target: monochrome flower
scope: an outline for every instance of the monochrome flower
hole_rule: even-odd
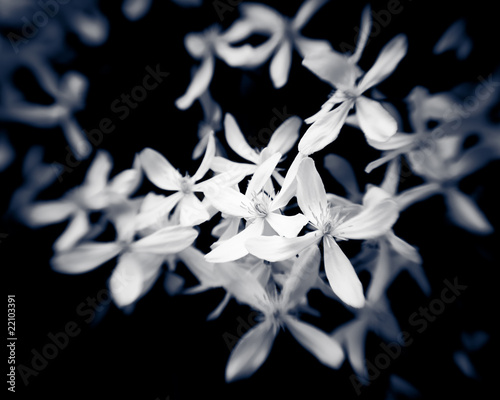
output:
[[[405,35],[398,35],[383,47],[377,59],[370,70],[363,74],[357,64],[362,52],[371,28],[370,10],[368,6],[363,12],[362,21],[362,28],[355,53],[349,56],[339,53],[332,49],[324,51],[306,54],[303,64],[321,79],[327,82],[336,89],[329,99],[323,105],[320,111],[304,121],[309,124],[313,123],[306,132],[299,143],[299,151],[307,155],[317,152],[336,139],[347,118],[349,112],[354,106],[356,109],[356,117],[360,127],[368,139],[383,142],[387,140],[396,133],[397,127],[396,121],[380,103],[362,94],[386,79],[395,69],[407,51],[407,40]]]
[[[303,249],[323,243],[325,269],[328,280],[333,290],[345,304],[358,308],[363,306],[364,302],[363,288],[349,260],[335,240],[362,239],[371,239],[382,235],[390,229],[396,220],[398,215],[396,204],[383,190],[373,187],[368,190],[363,199],[363,205],[357,205],[337,196],[328,198],[322,182],[311,158],[305,158],[301,163],[297,175],[297,200],[301,210],[307,218],[313,230],[305,235],[295,238],[287,238],[275,236],[269,237],[261,237],[247,240],[246,246],[250,253],[269,261],[283,260],[292,257]]]

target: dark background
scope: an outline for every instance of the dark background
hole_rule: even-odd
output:
[[[236,334],[242,317],[246,321],[252,310],[231,302],[220,319],[208,323],[204,320],[225,294],[217,290],[193,296],[168,297],[161,279],[128,316],[114,306],[100,307],[93,316],[90,301],[99,294],[104,299],[106,284],[114,262],[80,276],[61,275],[50,270],[51,245],[64,228],[64,223],[31,231],[6,215],[2,221],[2,232],[9,234],[0,244],[2,266],[6,270],[7,294],[16,294],[17,363],[30,367],[34,349],[40,352],[49,341],[48,334],[63,332],[68,322],[75,321],[81,332],[36,376],[31,376],[27,388],[18,374],[16,398],[79,398],[200,399],[277,398],[348,399],[357,397],[348,379],[352,372],[347,361],[338,372],[324,367],[286,333],[281,332],[268,360],[252,378],[232,384],[224,383],[224,371],[229,352],[223,337]],[[448,223],[442,199],[435,198],[414,206],[402,215],[395,228],[397,234],[420,248],[433,293],[427,299],[407,274],[401,274],[388,293],[393,310],[401,325],[415,340],[372,385],[363,389],[361,398],[384,398],[390,374],[394,372],[414,385],[424,398],[486,397],[494,386],[494,371],[499,366],[493,350],[495,339],[493,327],[497,314],[495,256],[498,234],[478,238]],[[210,0],[198,9],[182,9],[173,3],[156,1],[148,15],[138,22],[129,22],[120,14],[120,2],[110,1],[101,7],[110,20],[110,37],[102,47],[84,47],[72,34],[67,36],[68,46],[74,50],[70,59],[54,66],[60,72],[74,68],[89,77],[90,85],[86,108],[76,116],[84,130],[96,128],[102,118],[109,117],[116,121],[116,131],[106,136],[99,147],[108,150],[115,160],[113,174],[131,166],[134,154],[148,146],[162,152],[179,170],[194,173],[199,163],[190,160],[202,111],[196,102],[187,112],[176,109],[174,103],[189,83],[192,60],[183,47],[183,36],[219,22],[225,29],[238,15],[238,11],[226,12],[221,22]],[[476,82],[479,75],[486,77],[498,66],[498,19],[488,2],[461,3],[401,0],[402,12],[393,16],[389,24],[368,44],[360,65],[368,70],[383,45],[399,32],[408,34],[409,52],[397,70],[380,88],[398,103],[416,85],[426,86],[433,92],[448,90],[461,82]],[[296,52],[287,86],[279,90],[272,89],[267,65],[252,71],[232,70],[218,60],[211,90],[224,111],[233,113],[245,134],[252,135],[269,126],[275,108],[305,118],[315,113],[331,90],[301,65]],[[65,164],[66,144],[59,130],[46,131],[19,124],[4,124],[17,153],[16,162],[0,175],[2,182],[1,208],[5,213],[12,193],[22,182],[20,170],[23,156],[33,143],[45,147],[45,161]],[[327,39],[337,46],[342,42],[352,43],[364,2],[331,2],[322,8],[303,31],[306,36]],[[439,295],[446,279],[452,281],[455,277],[469,288],[421,335],[407,322],[410,315]],[[345,127],[333,150],[352,161],[361,183],[379,182],[384,168],[367,176],[362,168],[379,154],[367,146],[361,133]],[[147,65],[153,68],[158,64],[171,75],[121,122],[109,107],[112,102],[142,82]],[[450,54],[432,56],[432,48],[445,29],[459,17],[465,17],[474,48],[469,60],[459,62]],[[498,226],[496,193],[498,165],[497,161],[464,181],[464,191],[479,193],[479,204],[494,226]],[[453,362],[452,353],[461,346],[460,332],[486,331],[491,337],[485,348],[470,354],[481,380],[467,379]],[[310,302],[324,313],[323,319],[314,322],[329,330],[350,319],[352,315],[338,304],[311,293]],[[41,194],[40,198],[56,198],[81,182],[91,160],[86,160]],[[29,89],[32,101],[49,102],[34,89],[25,70],[18,73],[19,87]],[[287,15],[293,16],[301,1],[266,2]],[[367,358],[372,361],[379,352],[380,339],[373,335],[367,341]],[[197,244],[204,249],[210,244],[209,229],[212,223],[207,223]],[[339,190],[334,181],[321,169],[328,190]],[[332,151],[332,146],[313,156],[319,166],[323,156]],[[388,2],[371,3],[374,11],[385,9]],[[403,188],[421,183],[417,177],[410,177]],[[138,193],[145,193],[152,188],[146,182]]]

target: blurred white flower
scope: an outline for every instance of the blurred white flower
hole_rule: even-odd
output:
[[[222,36],[230,43],[240,42],[256,34],[262,34],[270,37],[264,43],[254,47],[248,44],[243,45],[238,48],[234,47],[219,55],[229,66],[249,68],[259,66],[271,58],[270,67],[270,75],[275,88],[281,88],[287,83],[292,59],[293,48],[296,47],[302,57],[311,52],[315,52],[329,48],[328,41],[306,38],[300,32],[318,10],[325,4],[328,0],[306,0],[301,6],[294,18],[287,18],[265,4],[243,2],[240,8],[241,16]]]
[[[435,54],[441,54],[447,51],[453,51],[456,53],[456,57],[460,60],[464,60],[468,57],[472,49],[473,45],[472,41],[469,37],[466,32],[464,19],[459,19],[450,26],[443,34],[434,47],[433,52]]]
[[[306,132],[299,143],[299,151],[306,155],[319,151],[336,139],[347,118],[349,111],[355,106],[357,120],[361,129],[369,140],[385,142],[397,132],[397,123],[388,111],[376,101],[363,96],[363,93],[386,79],[395,69],[407,51],[407,40],[405,35],[398,35],[385,45],[371,69],[363,75],[357,64],[371,28],[370,8],[366,6],[362,18],[362,28],[355,53],[349,56],[337,52],[331,48],[327,51],[306,54],[303,64],[320,78],[333,86],[336,90],[322,107],[320,111],[304,121],[313,124]]]

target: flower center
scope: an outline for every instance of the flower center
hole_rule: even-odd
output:
[[[269,197],[263,193],[257,194],[253,194],[251,201],[251,207],[244,206],[252,216],[254,218],[264,218],[268,215],[269,211],[268,205]]]
[[[189,175],[184,176],[186,177],[181,178],[180,183],[180,191],[185,194],[191,194],[192,192],[192,184],[191,179]]]

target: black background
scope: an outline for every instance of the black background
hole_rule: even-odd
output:
[[[17,363],[30,367],[34,349],[40,352],[49,341],[48,334],[62,332],[68,322],[75,322],[81,332],[36,376],[30,377],[26,388],[18,374],[15,398],[58,398],[193,399],[284,398],[343,399],[358,398],[348,378],[352,372],[347,362],[337,372],[324,367],[286,333],[281,332],[268,360],[252,378],[231,384],[224,383],[224,370],[229,353],[223,334],[237,335],[240,318],[246,320],[252,311],[232,302],[218,321],[206,322],[205,318],[225,295],[218,290],[193,296],[168,297],[161,279],[128,316],[111,304],[88,324],[88,300],[104,293],[113,262],[80,277],[61,275],[50,270],[51,245],[64,228],[64,223],[31,231],[6,215],[2,222],[7,237],[0,242],[1,262],[6,274],[7,294],[16,294]],[[362,389],[361,398],[385,398],[390,373],[396,373],[414,385],[424,398],[487,397],[499,362],[494,355],[496,307],[495,248],[498,244],[498,234],[478,238],[448,223],[445,216],[446,211],[441,198],[433,198],[406,211],[394,227],[397,234],[420,248],[433,293],[427,299],[407,274],[402,274],[387,293],[402,329],[410,332],[415,341],[370,386]],[[71,60],[54,65],[58,71],[75,69],[89,77],[90,85],[86,108],[76,116],[85,130],[97,127],[101,119],[108,117],[116,121],[116,131],[106,136],[99,148],[108,150],[115,160],[113,174],[131,166],[134,154],[148,146],[162,152],[177,168],[194,173],[199,163],[190,160],[202,111],[196,102],[187,112],[176,109],[174,102],[189,84],[192,60],[183,47],[183,36],[219,22],[225,28],[238,17],[238,11],[226,12],[221,22],[210,0],[198,9],[182,9],[173,3],[156,1],[148,15],[138,22],[129,22],[120,14],[120,2],[110,1],[101,7],[110,20],[110,37],[101,47],[84,47],[72,34],[67,37],[68,45],[73,51]],[[360,65],[367,70],[384,44],[399,32],[408,34],[409,52],[397,70],[380,88],[397,103],[416,85],[426,86],[433,92],[448,90],[462,82],[477,82],[478,76],[487,77],[498,64],[498,20],[492,7],[485,2],[464,3],[401,0],[402,12],[393,16],[389,24],[369,42]],[[218,60],[211,90],[224,111],[233,113],[245,134],[252,135],[269,126],[275,108],[305,118],[315,113],[331,90],[301,65],[296,52],[288,84],[278,91],[272,88],[267,65],[252,71],[232,70]],[[59,130],[41,130],[18,124],[4,125],[17,152],[17,159],[2,175],[2,211],[6,210],[12,193],[21,183],[21,161],[30,145],[39,144],[45,147],[45,161],[66,164],[67,146]],[[322,8],[303,31],[306,36],[328,39],[336,46],[342,42],[353,43],[364,2],[331,2]],[[362,168],[379,154],[367,146],[360,132],[345,128],[335,145],[313,156],[319,166],[323,156],[333,150],[352,161],[361,183],[379,182],[384,169],[367,176]],[[410,315],[439,295],[446,279],[452,281],[455,277],[469,288],[421,335],[407,322]],[[122,122],[110,109],[110,103],[142,82],[147,65],[153,68],[158,64],[171,74]],[[465,17],[475,46],[469,60],[457,61],[450,53],[434,57],[431,48],[447,27],[459,17]],[[465,191],[479,194],[478,202],[494,226],[499,226],[496,196],[498,161],[463,181]],[[460,332],[482,330],[492,335],[486,347],[470,356],[483,379],[475,380],[464,377],[452,360],[453,351],[460,347]],[[314,322],[330,330],[351,318],[351,314],[339,305],[312,292],[310,302],[324,313],[324,318]],[[41,198],[56,198],[81,182],[91,160],[86,160],[41,194]],[[299,1],[266,2],[287,15],[292,16],[300,5]],[[29,85],[29,75],[18,75],[19,86],[25,90],[29,86],[33,101],[48,101]],[[367,341],[367,358],[372,361],[379,352],[380,339],[373,335]],[[209,228],[213,225],[206,223],[198,243],[203,250],[210,244]],[[332,178],[320,169],[328,190],[339,190]],[[387,2],[371,3],[374,11],[386,9]],[[409,178],[403,188],[421,183],[417,177]],[[145,182],[139,193],[145,193],[152,188]]]

